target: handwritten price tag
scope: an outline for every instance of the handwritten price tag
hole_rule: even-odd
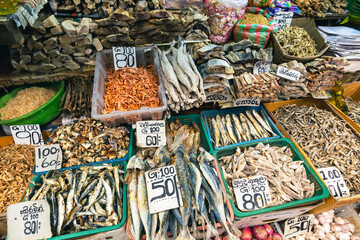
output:
[[[291,70],[281,66],[278,66],[277,72],[276,75],[283,78],[287,79],[291,81],[295,81],[295,82],[299,81],[301,74],[299,71]]]
[[[16,144],[40,145],[42,145],[44,141],[43,140],[40,127],[38,124],[34,124],[36,125],[18,125],[10,126],[11,132],[13,137]]]
[[[158,147],[166,144],[165,120],[151,120],[147,121],[140,121],[136,122],[136,126],[137,132],[136,131],[137,139],[137,144],[138,146],[143,148],[150,147]]]
[[[38,200],[36,201],[29,201],[11,205],[7,207],[7,213],[8,221],[7,225],[8,231],[8,240],[30,240],[43,239],[50,238],[52,235],[50,223],[50,209],[49,205],[46,200]]]
[[[234,101],[234,107],[247,106],[259,106],[260,104],[260,99],[258,98],[249,98],[251,99],[245,98],[239,98]]]
[[[59,144],[54,144],[52,145],[45,145],[37,147],[36,146],[35,153],[35,157],[36,163],[35,168],[35,172],[43,172],[51,170],[60,169],[62,164],[62,151]]]
[[[251,177],[233,180],[233,187],[235,194],[237,204],[238,208],[242,211],[250,211],[260,209],[266,207],[271,201],[271,196],[268,182],[265,176],[261,175]]]
[[[286,239],[287,239],[301,235],[308,233],[311,229],[312,222],[314,218],[314,215],[310,214],[312,215],[305,215],[292,218],[285,220],[284,234],[285,238]]]
[[[325,182],[330,192],[334,197],[336,199],[347,197],[350,197],[350,193],[348,188],[342,176],[340,171],[335,167],[327,167],[329,168],[324,168],[318,169],[318,171]]]
[[[285,28],[290,27],[293,15],[293,12],[278,12],[274,15],[274,19],[279,27],[278,30],[281,30]]]
[[[115,70],[125,67],[137,67],[136,56],[136,52],[135,47],[113,47],[113,51],[114,65]]]
[[[270,69],[272,62],[266,61],[259,61],[255,63],[253,69],[253,74],[268,73],[270,72]]]
[[[212,94],[207,94],[206,97],[206,102],[231,102],[232,100],[232,95],[228,94],[220,94],[214,93]]]
[[[149,208],[151,214],[177,208],[183,205],[181,193],[178,185],[178,181],[175,166],[166,166],[154,170],[148,171],[145,174],[148,198]]]

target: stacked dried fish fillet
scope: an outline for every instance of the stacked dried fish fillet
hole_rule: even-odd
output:
[[[294,60],[287,63],[280,64],[280,66],[286,67],[288,69],[297,71],[301,73],[299,80],[295,82],[296,81],[291,81],[281,77],[279,77],[278,81],[277,81],[280,86],[280,93],[278,93],[278,97],[286,99],[295,98],[305,97],[309,92],[307,88],[307,78],[306,80],[307,72],[305,67],[302,63],[295,61],[297,60]],[[271,69],[271,73],[276,74],[278,66],[279,65],[272,64]]]
[[[279,77],[269,73],[253,74],[245,73],[235,77],[234,82],[235,90],[237,98],[260,98],[261,101],[264,102],[276,101],[278,98],[277,94],[280,92],[280,87],[277,81]]]
[[[345,72],[344,67],[349,64],[347,60],[343,58],[339,57],[331,57],[325,56],[315,60],[306,64],[305,65],[308,71],[308,75],[307,77],[309,81],[308,84],[308,89],[311,91],[315,91],[330,90],[337,80],[341,80]]]
[[[359,162],[360,156],[360,143],[358,137],[353,133],[344,120],[339,119],[330,112],[316,107],[301,106],[295,105],[287,105],[278,109],[274,115],[277,119],[291,136],[300,146],[305,152],[316,167],[321,168],[333,166],[337,167],[341,172],[346,183],[352,195],[360,193],[360,166]]]
[[[293,155],[292,150],[286,146],[282,147],[266,145],[260,143],[254,147],[250,147],[242,151],[240,148],[237,148],[235,154],[219,158],[220,164],[226,181],[234,198],[234,194],[232,184],[233,180],[259,175],[265,175],[269,183],[272,202],[267,206],[275,206],[286,202],[308,198],[313,196],[315,190],[314,185],[307,177],[306,171],[302,161],[294,161],[292,157]]]
[[[347,104],[349,109],[349,113],[347,114],[349,118],[355,122],[356,124],[360,125],[360,103],[359,101],[355,101],[349,98],[347,98],[346,101]]]
[[[157,48],[160,60],[161,70],[161,75],[164,85],[166,91],[167,101],[169,108],[176,112],[190,109],[194,107],[198,108],[202,105],[206,98],[203,85],[203,79],[198,71],[194,61],[190,54],[187,51],[183,41],[179,41],[179,48],[175,48],[175,42],[173,42],[168,53],[162,51]]]

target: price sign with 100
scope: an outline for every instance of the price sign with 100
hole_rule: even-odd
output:
[[[123,46],[125,47],[113,47],[113,51],[114,65],[115,70],[125,67],[132,67],[136,68],[137,67],[136,56],[136,52],[135,47],[127,47]]]
[[[166,139],[165,124],[166,124],[165,120],[151,120],[147,121],[140,121],[136,122],[136,131],[137,145],[144,148],[147,147],[156,147],[164,145],[166,145]]]
[[[166,166],[153,170],[147,171],[145,174],[147,191],[149,208],[151,214],[180,207],[183,205],[180,189],[179,189],[177,176],[175,166]]]
[[[327,167],[329,168],[324,168],[318,169],[318,171],[325,182],[330,192],[336,199],[346,197],[350,197],[350,193],[348,188],[342,176],[340,171],[335,167]]]
[[[35,158],[36,162],[35,169],[36,172],[42,172],[51,170],[60,169],[62,164],[62,151],[59,144],[55,144],[51,145],[47,145],[36,147],[35,152]]]
[[[8,227],[8,240],[28,240],[43,239],[50,238],[52,235],[50,223],[50,208],[48,202],[45,200],[39,200],[35,201],[31,201],[14,204],[7,207]]]
[[[13,137],[16,144],[39,145],[43,145],[43,140],[40,127],[39,124],[34,124],[32,125],[16,125],[10,126],[11,132]]]
[[[266,207],[271,201],[271,195],[268,182],[265,176],[261,175],[257,175],[252,177],[233,180],[233,187],[235,194],[237,204],[238,208],[242,211],[250,211],[260,209]]]
[[[274,15],[274,19],[276,22],[278,26],[278,31],[284,29],[288,27],[290,27],[293,15],[293,12],[283,12],[279,11]]]
[[[285,238],[287,239],[301,235],[308,233],[311,229],[312,222],[314,218],[314,215],[310,214],[311,215],[306,215],[300,216],[293,218],[288,219],[285,221],[284,234]]]

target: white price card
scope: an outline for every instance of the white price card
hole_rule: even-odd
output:
[[[210,93],[206,95],[206,102],[231,102],[232,100],[232,95],[228,94],[227,94]]]
[[[259,98],[239,98],[235,100],[234,101],[234,107],[247,106],[259,106],[261,101],[260,100]]]
[[[148,121],[140,121],[136,122],[136,130],[137,144],[138,146],[143,148],[150,147],[158,147],[164,145],[166,145],[166,141],[165,120],[150,120]]]
[[[36,163],[35,168],[35,172],[39,173],[42,172],[48,171],[50,170],[61,169],[62,163],[62,152],[61,148],[59,144],[54,144],[52,145],[47,145],[39,146],[35,148],[35,157]]]
[[[253,69],[253,74],[268,73],[270,72],[270,69],[272,62],[268,61],[259,61],[255,63]]]
[[[299,216],[294,218],[290,218],[286,220],[285,221],[284,233],[285,239],[287,239],[302,235],[308,233],[311,229],[312,222],[314,219],[314,215],[310,214],[311,215],[307,215]]]
[[[39,145],[42,145],[44,142],[42,137],[41,130],[39,124],[36,124],[32,125],[16,125],[10,126],[11,132],[13,137],[16,144]]]
[[[136,52],[135,47],[113,47],[113,52],[114,66],[115,70],[125,67],[132,67],[136,68],[137,67],[136,56]]]
[[[291,70],[287,68],[280,66],[279,65],[277,71],[276,75],[283,78],[287,79],[291,81],[295,81],[295,82],[299,81],[301,74],[299,71]]]
[[[336,200],[337,199],[346,197],[350,197],[350,193],[348,187],[347,187],[345,182],[340,171],[335,167],[330,167],[326,168],[322,168],[318,169],[318,171],[325,182],[330,192]]]
[[[271,201],[271,195],[269,185],[266,177],[262,175],[258,175],[252,177],[233,180],[233,187],[235,194],[237,204],[238,208],[242,211],[251,211],[263,208],[267,206]]]
[[[286,29],[284,28],[290,27],[293,15],[293,12],[285,12],[279,11],[274,15],[274,19],[279,27],[278,30]]]
[[[46,239],[51,237],[52,235],[50,223],[50,208],[48,202],[45,200],[39,200],[35,201],[31,201],[14,204],[7,207],[7,240],[27,240]]]
[[[151,214],[177,208],[183,205],[181,193],[178,185],[178,181],[175,166],[174,165],[163,167],[145,172],[149,209]]]

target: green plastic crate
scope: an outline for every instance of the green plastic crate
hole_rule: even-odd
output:
[[[280,205],[274,206],[269,207],[247,212],[240,211],[237,207],[232,196],[230,199],[231,206],[233,210],[235,216],[235,220],[239,220],[241,218],[277,211],[293,207],[308,205],[315,202],[326,198],[329,196],[329,192],[327,188],[315,172],[306,161],[304,157],[300,153],[293,143],[289,139],[285,138],[281,138],[279,139],[266,140],[259,142],[246,144],[240,147],[242,149],[246,148],[253,147],[260,143],[266,144],[270,144],[270,146],[281,146],[279,147],[287,146],[292,150],[293,156],[294,161],[302,161],[306,171],[308,179],[313,183],[315,187],[315,191],[313,197],[308,198],[300,200],[291,201]],[[215,150],[212,155],[216,158],[217,165],[221,174],[221,180],[225,186],[225,190],[231,195],[229,188],[225,179],[220,165],[218,161],[219,158],[230,155],[235,153],[237,146],[236,146],[221,150]]]
[[[123,214],[122,219],[120,223],[116,225],[105,227],[95,229],[68,234],[58,236],[54,236],[48,239],[51,240],[59,240],[77,238],[82,238],[86,236],[100,233],[115,230],[120,228],[126,223],[127,217],[127,186],[125,183],[123,186]],[[30,188],[35,183],[41,183],[42,181],[41,175],[38,175],[33,178],[29,187]],[[126,165],[127,165],[126,161],[122,161],[120,162],[116,162],[111,164],[114,165],[123,165],[123,169],[126,170]],[[95,165],[91,166],[96,166],[103,165],[100,163]]]

